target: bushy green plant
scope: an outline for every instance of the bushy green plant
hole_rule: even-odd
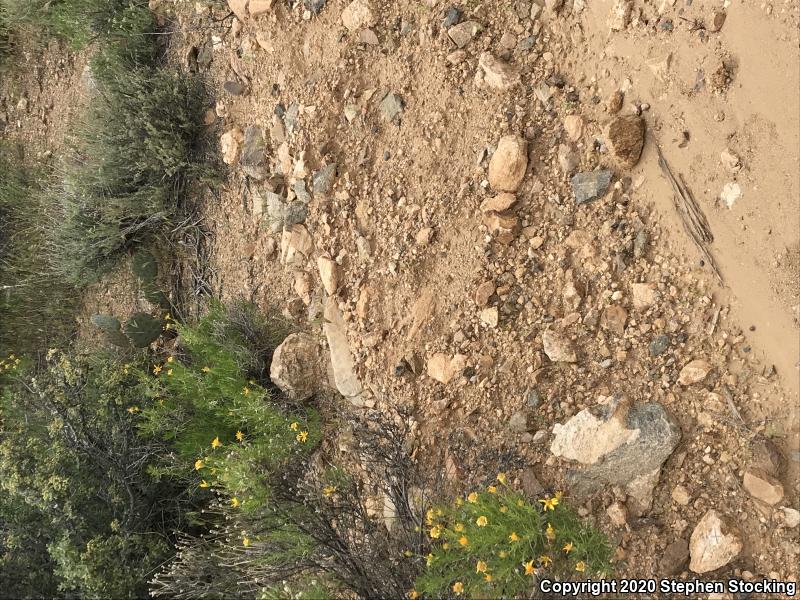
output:
[[[26,530],[48,532],[41,540],[47,551],[37,550],[37,567],[42,573],[42,581],[51,580],[58,589],[38,590],[38,597],[76,596],[90,598],[147,598],[147,575],[169,556],[173,531],[188,529],[187,518],[201,494],[189,485],[190,475],[179,478],[161,478],[154,475],[152,467],[169,449],[159,440],[142,436],[136,428],[136,413],[147,401],[146,388],[136,375],[136,364],[120,364],[113,356],[102,354],[85,355],[52,351],[38,369],[34,363],[28,372],[16,371],[13,378],[5,377],[0,386],[0,420],[0,492],[10,513],[0,515],[0,523],[19,521],[15,507],[26,506]],[[0,527],[2,563],[17,564],[31,560],[18,555],[29,550],[12,541],[21,534]]]
[[[74,328],[73,312],[75,305],[75,291],[52,270],[47,255],[48,234],[46,218],[46,199],[38,182],[45,177],[41,173],[32,171],[23,161],[16,148],[0,142],[0,351],[32,354],[50,344],[57,344],[69,336]]]
[[[536,580],[544,574],[563,579],[611,572],[611,545],[602,533],[583,523],[575,513],[567,507],[560,493],[531,503],[506,485],[505,474],[499,474],[497,483],[485,491],[473,492],[449,505],[430,509],[426,515],[427,533],[436,546],[426,557],[426,570],[418,579],[411,596],[423,595],[434,598],[464,595],[471,598],[519,597],[534,589]]]

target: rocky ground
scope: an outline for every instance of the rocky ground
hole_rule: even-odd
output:
[[[304,356],[326,356],[329,384],[355,407],[408,410],[413,416],[414,452],[425,465],[445,464],[454,491],[484,484],[505,469],[530,493],[559,488],[616,543],[620,576],[796,579],[799,560],[798,329],[797,139],[798,2],[754,4],[670,1],[445,2],[434,0],[229,0],[229,9],[200,2],[151,2],[155,10],[178,23],[169,43],[171,59],[203,74],[215,96],[204,117],[231,172],[225,184],[202,198],[202,213],[213,240],[209,263],[215,295],[279,307],[308,334],[287,347],[276,375],[291,392]],[[122,281],[110,280],[87,302],[101,305]],[[742,45],[748,31],[761,35],[764,48]],[[782,68],[783,83],[753,78]],[[783,102],[784,125],[774,124],[776,102]]]

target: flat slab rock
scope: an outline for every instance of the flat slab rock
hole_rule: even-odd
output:
[[[578,495],[589,495],[607,485],[624,487],[638,506],[633,506],[635,513],[647,512],[652,501],[652,491],[657,482],[661,467],[677,446],[681,437],[680,428],[670,414],[657,402],[631,406],[628,401],[619,397],[602,397],[597,405],[584,409],[563,424],[556,424],[553,429],[554,438],[550,448],[552,454],[580,464],[581,468],[568,470],[567,477]]]
[[[577,204],[587,203],[603,196],[608,189],[612,178],[612,172],[609,170],[599,170],[601,171],[584,172],[574,175],[570,180]]]
[[[332,367],[335,383],[338,391],[354,405],[361,405],[362,401],[361,396],[363,389],[355,370],[355,364],[346,333],[346,327],[341,313],[333,296],[327,300],[324,310],[324,317],[325,321],[323,327],[330,351]]]

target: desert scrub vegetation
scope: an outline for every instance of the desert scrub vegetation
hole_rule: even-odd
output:
[[[20,354],[31,354],[51,343],[62,341],[69,337],[73,324],[74,296],[71,285],[51,271],[44,257],[49,235],[46,217],[47,208],[44,192],[39,183],[41,174],[27,165],[17,147],[9,143],[0,143],[0,256],[0,348]]]
[[[428,510],[426,514],[426,527],[435,548],[427,555],[425,572],[420,576],[410,596],[439,597],[462,596],[469,598],[526,597],[534,590],[536,580],[545,575],[554,579],[585,578],[594,574],[610,573],[612,548],[602,533],[582,523],[578,516],[566,506],[561,493],[539,499],[532,504],[507,485],[505,474],[500,473],[495,484],[482,491],[474,491],[450,504]]]
[[[201,115],[205,97],[202,83],[190,75],[168,69],[159,64],[159,51],[153,16],[144,4],[127,3],[114,18],[112,31],[104,37],[91,64],[95,88],[87,113],[77,126],[72,155],[67,157],[54,194],[57,206],[52,247],[59,250],[53,256],[55,267],[62,277],[78,286],[94,281],[114,265],[123,253],[144,242],[153,242],[174,228],[175,218],[183,204],[183,194],[188,178],[208,176],[211,172],[201,155],[199,141],[202,131]]]

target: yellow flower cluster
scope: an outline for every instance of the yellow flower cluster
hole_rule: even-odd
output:
[[[16,371],[22,360],[13,353],[10,353],[6,359],[0,360],[0,367],[4,371]]]

